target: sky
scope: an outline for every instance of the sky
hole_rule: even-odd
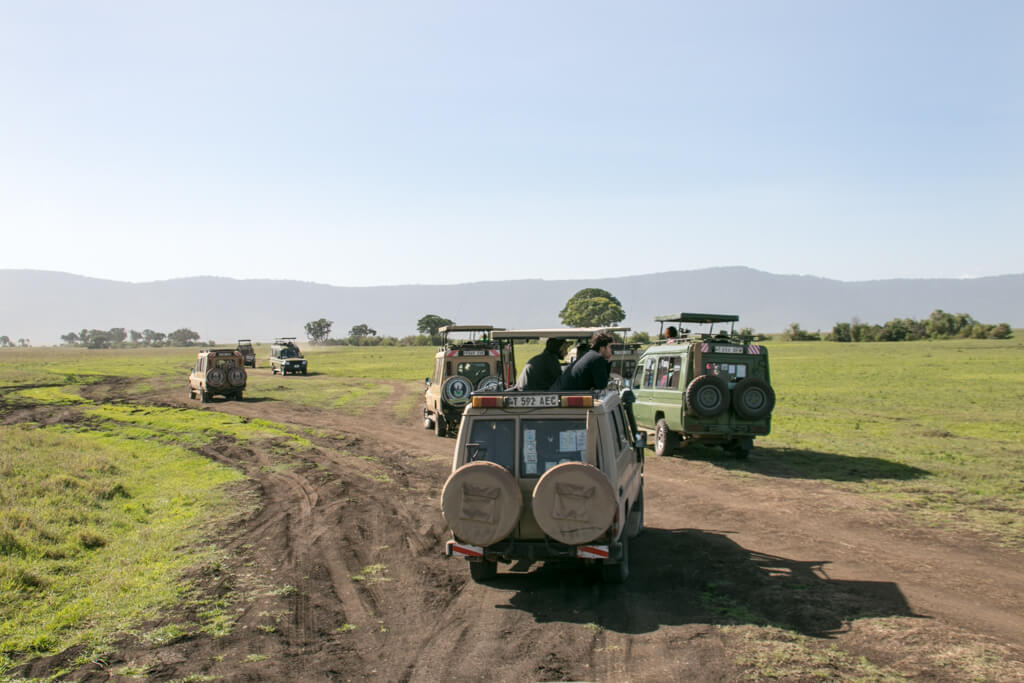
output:
[[[928,0],[565,2],[349,2],[0,0],[0,268],[49,270],[137,283],[201,275],[301,280],[342,286],[457,283],[528,278],[579,279],[728,266],[854,281],[896,278],[957,278],[1024,273],[1024,2]]]

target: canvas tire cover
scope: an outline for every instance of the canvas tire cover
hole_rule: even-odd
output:
[[[443,383],[441,391],[442,399],[451,406],[460,406],[464,405],[469,401],[471,392],[473,391],[472,383],[464,377],[460,376],[454,376],[449,378]]]
[[[522,508],[522,496],[513,474],[503,467],[494,463],[482,461],[464,465],[450,475],[444,486],[442,494],[442,513],[448,525],[458,540],[475,545],[486,547],[506,538],[518,524]]]
[[[594,466],[578,462],[567,462],[553,467],[539,479],[533,492],[532,507],[534,516],[541,529],[551,538],[568,545],[576,545],[593,541],[606,531],[613,521],[617,506],[614,490],[606,475]]]
[[[224,384],[226,379],[226,375],[222,368],[213,368],[208,371],[206,375],[207,384],[211,386],[219,386]]]
[[[246,374],[243,369],[236,367],[228,371],[228,380],[232,386],[240,386],[245,384],[246,380]]]

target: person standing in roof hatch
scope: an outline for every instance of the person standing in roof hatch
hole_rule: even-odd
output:
[[[560,361],[564,356],[564,340],[549,337],[546,342],[544,351],[529,359],[519,376],[516,384],[513,388],[520,391],[547,391],[563,372]]]
[[[593,335],[590,341],[590,350],[564,370],[557,380],[551,387],[550,391],[584,391],[598,389],[603,389],[607,386],[610,376],[613,337],[608,332],[598,332]]]

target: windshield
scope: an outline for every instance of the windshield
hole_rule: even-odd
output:
[[[285,346],[280,349],[279,353],[279,357],[284,358],[292,358],[299,357],[299,353],[297,347],[291,346]]]

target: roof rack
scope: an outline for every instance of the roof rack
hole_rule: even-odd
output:
[[[511,339],[523,341],[544,338],[575,339],[586,339],[598,332],[625,332],[630,331],[630,327],[608,326],[600,327],[554,328],[535,329],[509,330],[497,331],[491,336],[496,339]]]
[[[731,314],[684,313],[657,316],[653,319],[658,322],[670,322],[706,324],[728,322],[735,322],[739,321],[739,316]]]

